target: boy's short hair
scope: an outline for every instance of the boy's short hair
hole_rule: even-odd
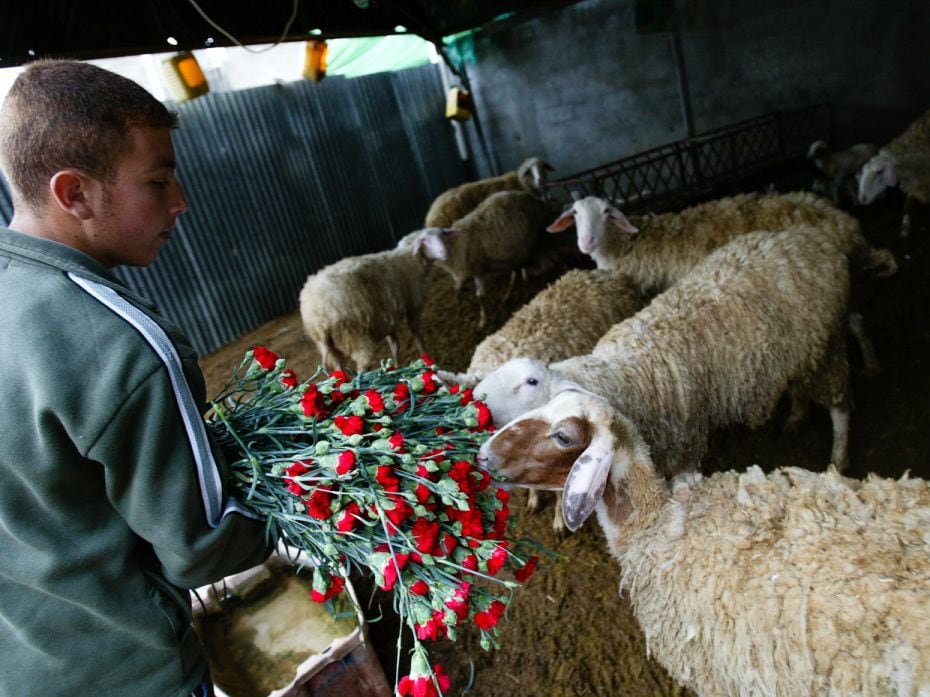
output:
[[[130,127],[177,128],[177,116],[136,82],[88,63],[71,60],[46,59],[30,63],[15,81],[0,110],[0,162],[13,190],[14,200],[37,211],[45,204],[50,178],[61,169],[74,168],[103,182],[111,182],[115,176],[117,160],[129,145],[127,137]]]

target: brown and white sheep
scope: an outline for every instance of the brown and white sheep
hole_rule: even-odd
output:
[[[495,433],[479,450],[478,462],[516,485],[563,489],[563,507],[568,526],[576,530],[594,510],[611,553],[621,568],[620,590],[627,593],[650,652],[678,682],[700,695],[930,695],[930,523],[930,483],[917,479],[894,480],[870,477],[864,482],[841,477],[832,467],[822,474],[789,467],[765,475],[756,465],[741,473],[730,471],[709,476],[683,475],[670,484],[656,470],[649,448],[636,425],[599,396],[569,389]]]

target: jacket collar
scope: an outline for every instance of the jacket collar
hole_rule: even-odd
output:
[[[117,292],[131,300],[149,308],[154,308],[154,304],[131,291],[119,278],[103,265],[81,251],[60,243],[20,232],[4,227],[0,227],[0,254],[46,266],[54,267],[66,272],[72,272],[110,287]]]

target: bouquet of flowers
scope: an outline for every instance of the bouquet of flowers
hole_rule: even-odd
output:
[[[493,427],[489,410],[467,390],[441,385],[427,355],[401,369],[386,362],[381,369],[355,375],[321,370],[302,383],[275,353],[259,346],[249,351],[222,393],[213,401],[208,426],[231,457],[234,495],[247,507],[265,517],[271,537],[307,554],[313,563],[312,600],[325,603],[341,593],[352,570],[370,572],[379,588],[391,592],[402,630],[409,629],[413,643],[410,671],[395,685],[398,695],[422,697],[440,696],[450,683],[440,664],[431,665],[424,641],[455,638],[458,626],[470,621],[480,629],[482,648],[496,647],[497,622],[505,615],[514,590],[534,572],[538,558],[528,553],[533,543],[507,540],[509,492],[493,486],[489,473],[474,466],[474,455]]]

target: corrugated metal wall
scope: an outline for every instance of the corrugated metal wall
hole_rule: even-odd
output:
[[[467,179],[464,165],[458,156],[451,128],[443,117],[444,95],[437,66],[429,66],[350,79],[330,77],[320,83],[294,82],[237,92],[210,94],[176,106],[181,126],[174,136],[179,175],[190,202],[190,211],[179,219],[175,236],[150,268],[117,268],[116,273],[138,292],[157,303],[162,314],[181,325],[199,352],[208,353],[275,317],[296,310],[298,292],[308,274],[342,257],[391,247],[402,236],[420,226],[430,202],[440,192]],[[0,192],[0,211],[8,221],[11,213],[7,191]]]

